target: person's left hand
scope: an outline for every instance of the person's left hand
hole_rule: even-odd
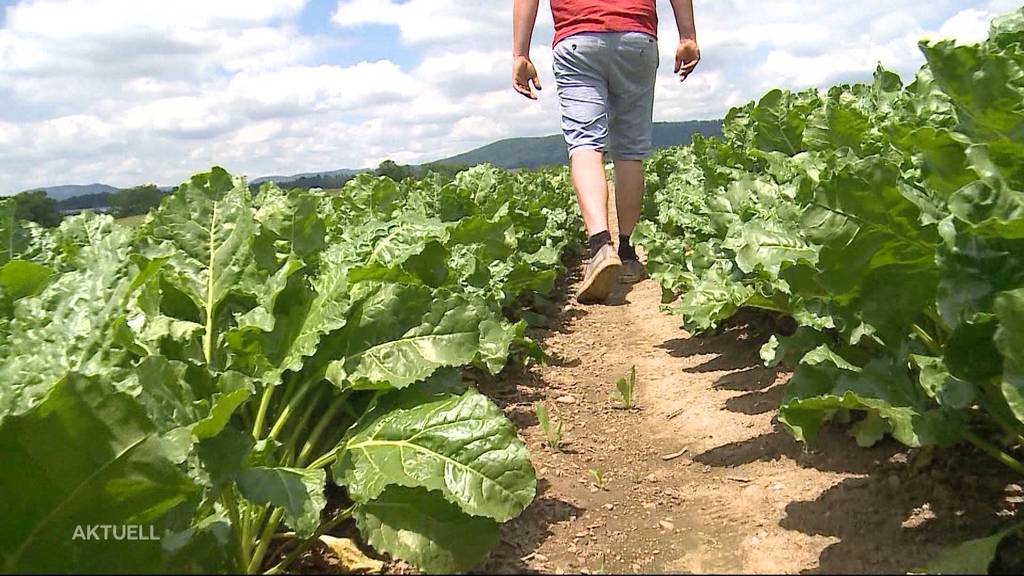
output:
[[[701,59],[701,54],[697,42],[693,39],[685,38],[681,39],[676,51],[674,72],[680,76],[680,82],[685,81],[698,65]]]

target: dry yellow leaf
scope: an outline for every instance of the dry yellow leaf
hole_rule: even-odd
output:
[[[346,573],[365,574],[377,574],[383,571],[384,563],[366,556],[359,548],[353,540],[346,538],[338,538],[322,534],[319,539],[323,542],[338,559],[341,567]]]

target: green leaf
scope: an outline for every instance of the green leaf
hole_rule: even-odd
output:
[[[865,112],[859,109],[857,99],[843,87],[837,87],[830,90],[824,107],[811,114],[803,138],[810,150],[832,150],[847,147],[860,151],[868,139],[868,133],[871,127],[869,119]]]
[[[999,546],[1006,538],[1020,531],[1021,525],[1018,525],[988,537],[967,541],[943,551],[926,569],[928,574],[947,575],[976,574],[988,574],[990,567],[996,558]]]
[[[353,434],[341,447],[342,453],[333,470],[335,479],[347,487],[354,501],[365,503],[377,498],[390,484],[437,490],[468,514],[487,517],[503,522],[518,516],[533,499],[536,491],[536,477],[525,446],[517,437],[515,428],[491,401],[473,389],[461,395],[412,388],[386,395],[352,430]]]
[[[20,260],[12,260],[0,267],[0,289],[9,296],[12,300],[16,300],[35,295],[43,288],[52,275],[51,269],[32,262]]]
[[[761,348],[761,357],[767,367],[785,366],[790,367],[796,366],[806,354],[830,340],[829,336],[806,326],[800,326],[792,336],[785,336],[781,337],[773,335],[768,343]]]
[[[369,544],[379,551],[411,563],[427,573],[446,574],[466,572],[480,564],[499,540],[498,525],[491,519],[467,516],[435,492],[412,488],[390,487],[373,501],[358,505],[354,513],[358,528]]]
[[[1004,369],[1002,379],[1002,391],[1013,412],[1019,421],[1024,422],[1024,288],[1005,293],[998,297],[996,303],[996,313],[999,319],[999,327],[995,334],[996,346],[1004,358]]]
[[[169,534],[162,541],[165,571],[177,574],[207,574],[230,573],[237,570],[230,555],[225,553],[233,543],[233,539],[238,537],[227,518],[215,515],[196,522],[192,527],[180,532]]]
[[[875,358],[862,369],[850,364],[830,351],[826,346],[808,353],[786,388],[786,396],[780,411],[780,421],[787,426],[798,440],[807,442],[813,439],[822,425],[838,410],[861,410],[885,421],[891,428],[893,437],[906,445],[914,447],[931,444],[948,445],[959,440],[962,423],[953,415],[942,411],[936,406],[931,406],[909,378],[906,370],[888,358]],[[863,430],[859,437],[864,440],[877,436],[878,425]]]
[[[37,296],[21,299],[8,328],[9,334],[5,347],[0,348],[0,381],[7,385],[0,387],[0,420],[8,413],[22,413],[32,407],[70,370],[90,375],[109,374],[114,367],[123,366],[132,355],[117,335],[123,331],[127,305],[139,279],[152,274],[157,266],[147,266],[141,270],[128,259],[128,248],[121,237],[109,234],[88,250],[91,262],[89,267],[68,272],[55,279]]]
[[[214,485],[222,485],[236,478],[240,472],[248,467],[249,458],[254,446],[254,441],[250,435],[234,428],[228,427],[215,436],[200,441],[197,446],[197,453],[205,469]]]
[[[752,117],[755,123],[756,144],[759,149],[766,151],[778,151],[792,156],[803,150],[803,136],[806,120],[800,113],[793,113],[794,99],[793,94],[779,90],[772,90],[761,99],[753,110]]]
[[[914,355],[910,358],[920,371],[918,382],[922,389],[942,406],[957,409],[965,409],[970,407],[976,399],[977,391],[974,385],[970,382],[953,376],[942,358]]]
[[[0,502],[0,546],[5,572],[161,572],[159,541],[84,541],[74,538],[77,528],[101,525],[141,525],[148,536],[150,525],[158,538],[163,535],[169,512],[198,495],[198,489],[172,462],[156,430],[138,403],[99,379],[69,373],[37,407],[23,415],[7,418],[0,427],[0,450],[6,463],[0,470],[0,490],[5,496]]]
[[[439,367],[464,365],[473,361],[480,351],[481,323],[494,316],[481,302],[467,301],[463,296],[433,293],[424,287],[365,281],[352,291],[354,300],[342,340],[329,348],[343,350],[345,358],[332,363],[327,370],[328,379],[340,386],[345,382],[357,388],[402,388],[428,377]]]
[[[251,194],[243,179],[234,178],[222,169],[215,168],[212,172],[195,176],[165,200],[159,209],[153,213],[147,238],[149,255],[167,258],[165,274],[170,283],[187,296],[202,314],[204,361],[213,363],[221,335],[227,328],[217,324],[219,308],[238,287],[254,253],[252,248],[256,230]]]
[[[242,375],[232,372],[223,378],[233,377],[240,381],[237,385],[241,387],[221,395],[214,400],[213,405],[208,416],[195,424],[192,428],[193,434],[199,439],[211,438],[221,432],[237,409],[242,405],[252,396],[253,392],[251,387]]]
[[[817,261],[817,249],[805,242],[792,231],[765,221],[753,221],[747,223],[742,229],[740,238],[727,240],[725,247],[736,251],[736,262],[741,271],[748,274],[760,269],[764,270],[773,278],[778,278],[783,266],[801,261],[813,264]]]
[[[320,514],[326,504],[326,497],[324,493],[326,474],[324,470],[315,470],[284,468],[265,468],[257,467],[243,470],[238,474],[236,480],[243,496],[252,503],[282,507],[285,511],[285,519],[301,538],[307,538],[312,536],[320,522]]]

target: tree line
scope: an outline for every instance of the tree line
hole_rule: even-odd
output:
[[[164,191],[155,185],[150,184],[109,192],[105,192],[82,195],[62,200],[53,199],[43,190],[25,191],[14,196],[17,219],[32,221],[46,227],[58,226],[64,216],[86,210],[92,210],[109,212],[117,218],[122,218],[145,214],[158,205],[164,196],[174,193],[174,189]],[[372,172],[378,176],[385,176],[397,181],[408,179],[420,179],[430,174],[438,174],[442,179],[449,180],[468,167],[442,164],[433,164],[421,166],[401,165],[391,160],[385,160]],[[341,189],[354,175],[322,175],[301,177],[284,185],[288,188],[308,190],[316,188],[327,189]],[[254,184],[249,187],[255,192],[259,189],[260,184]]]

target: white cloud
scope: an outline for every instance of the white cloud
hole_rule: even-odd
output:
[[[0,36],[0,194],[41,185],[101,181],[121,186],[150,181],[169,185],[216,163],[252,176],[371,166],[388,157],[404,163],[433,160],[505,137],[556,133],[559,125],[550,43],[553,33],[548,4],[543,1],[532,53],[545,89],[539,102],[528,102],[510,89],[511,2],[490,0],[338,0],[331,14],[332,34],[312,34],[302,27],[306,0],[21,0],[7,9]],[[699,72],[682,85],[670,73],[676,38],[669,0],[659,0],[661,61],[656,109],[656,120],[712,119],[774,87],[802,88],[867,78],[878,62],[909,76],[923,62],[916,45],[920,38],[954,37],[964,43],[984,38],[991,17],[1020,5],[1016,0],[863,0],[859,2],[783,0],[715,0],[695,3],[704,59]],[[393,27],[402,46],[367,46],[366,25]],[[340,50],[348,56],[346,63],[332,61]]]

